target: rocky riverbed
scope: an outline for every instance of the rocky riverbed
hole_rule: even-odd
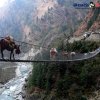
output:
[[[15,63],[9,63],[9,65],[10,66],[4,67],[2,66],[8,65],[8,64],[4,63],[6,65],[2,65],[4,64],[2,62],[1,67],[2,71],[1,69],[1,74],[0,78],[1,77],[3,81],[8,79],[6,79],[9,75],[10,79],[9,77],[10,80],[9,81],[5,81],[3,85],[2,83],[0,86],[0,100],[23,100],[23,92],[22,88],[25,83],[25,80],[28,76],[32,69],[32,64],[30,63],[19,63],[13,64]],[[35,55],[41,51],[39,50],[34,50],[33,47],[30,51],[25,54],[24,55],[24,56],[19,59],[30,59],[34,58]],[[15,70],[14,68],[13,66],[15,66]],[[10,69],[11,67],[11,71]]]

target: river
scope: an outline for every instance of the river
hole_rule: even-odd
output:
[[[0,89],[0,100],[23,100],[22,95],[22,91],[23,93],[22,88],[25,83],[25,79],[27,78],[29,74],[32,70],[32,64],[30,63],[17,63],[16,73],[16,77],[12,79],[7,83],[1,86]],[[32,57],[33,58],[36,54],[40,52],[40,50],[35,51],[33,48],[28,52],[28,53],[24,55],[25,56],[20,58],[23,59],[23,58],[26,59],[30,56],[28,55],[32,55],[29,57]]]

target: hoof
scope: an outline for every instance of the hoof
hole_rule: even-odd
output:
[[[3,57],[2,60],[5,60]]]

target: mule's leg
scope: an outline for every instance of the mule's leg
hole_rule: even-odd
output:
[[[13,58],[15,61],[14,53],[13,51]]]
[[[15,52],[11,51],[10,56],[10,61],[13,55],[13,60],[15,60],[14,53]]]
[[[11,51],[10,56],[10,60],[11,60],[13,52],[14,51]]]
[[[1,49],[1,54],[3,60],[4,58],[3,49],[2,51]]]

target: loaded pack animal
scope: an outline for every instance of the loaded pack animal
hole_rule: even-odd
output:
[[[50,53],[50,58],[51,58],[55,59],[57,54],[57,52],[56,48],[51,48]]]
[[[76,52],[71,52],[70,54],[71,56],[75,56],[76,54]]]
[[[4,59],[4,56],[3,51],[6,50],[10,51],[10,59],[11,61],[13,55],[13,59],[15,59],[14,54],[14,50],[16,54],[20,54],[21,53],[20,48],[20,46],[14,43],[16,42],[12,41],[12,40],[9,36],[5,38],[0,40],[0,48],[2,59]]]
[[[63,56],[68,57],[68,52],[64,51],[62,53]]]

